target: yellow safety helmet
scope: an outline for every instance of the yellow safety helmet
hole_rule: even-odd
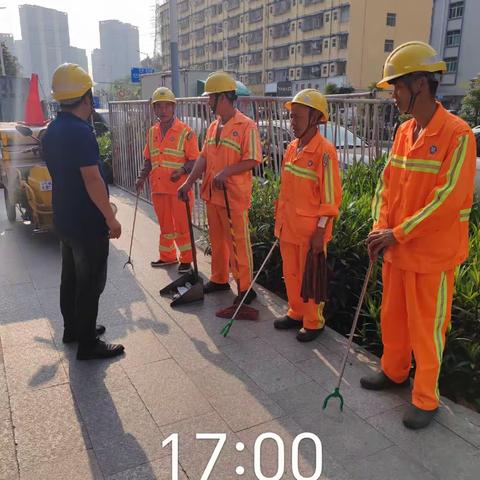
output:
[[[176,99],[174,94],[169,88],[165,87],[159,87],[153,92],[151,101],[152,105],[158,102],[168,102],[176,104]]]
[[[309,88],[302,90],[296,94],[292,100],[285,103],[284,105],[286,109],[290,111],[292,107],[292,104],[301,104],[312,108],[319,111],[323,114],[322,122],[328,121],[329,117],[328,110],[328,106],[326,97],[316,89]]]
[[[434,73],[439,72],[444,73],[446,70],[446,63],[442,60],[438,60],[436,49],[425,43],[420,41],[410,41],[399,46],[390,53],[385,62],[383,70],[383,78],[377,84],[377,88],[388,88],[391,81],[411,73],[418,72],[430,72]]]
[[[52,88],[51,93],[54,99],[60,102],[68,100],[72,100],[80,98],[89,90],[94,86],[91,78],[87,72],[83,68],[76,64],[70,63],[64,63],[56,68],[53,74],[52,83]]]
[[[235,80],[232,76],[225,72],[221,71],[217,71],[210,74],[207,79],[205,85],[205,90],[202,96],[232,91],[236,91],[237,86]]]

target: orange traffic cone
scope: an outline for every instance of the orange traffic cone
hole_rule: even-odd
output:
[[[42,126],[46,123],[40,101],[38,87],[38,75],[32,72],[30,83],[29,91],[27,99],[25,108],[24,123],[27,125],[38,126]]]

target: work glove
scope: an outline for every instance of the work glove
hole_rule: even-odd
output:
[[[326,257],[323,251],[317,254],[314,254],[311,248],[307,254],[301,288],[301,297],[305,303],[312,299],[317,304],[327,301],[327,272]]]

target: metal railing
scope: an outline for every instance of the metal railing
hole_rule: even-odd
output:
[[[343,169],[356,162],[369,162],[389,151],[396,115],[392,101],[368,98],[370,94],[328,95],[330,117],[328,122],[320,127],[321,133],[336,146],[340,164]],[[135,192],[135,180],[143,164],[143,152],[148,128],[152,125],[153,116],[149,100],[109,102],[114,180],[116,185],[133,193]],[[291,98],[273,97],[239,97],[237,107],[257,123],[261,137],[264,160],[263,164],[256,168],[255,175],[262,176],[267,168],[279,176],[284,152],[288,144],[293,138],[290,128],[288,113],[283,104]],[[207,128],[213,118],[206,97],[178,98],[176,112],[178,118],[188,124],[197,133],[200,145],[203,144]],[[198,184],[195,189],[196,206],[193,212],[193,222],[200,228],[204,228],[206,224],[205,206],[199,197]],[[150,192],[148,186],[141,195],[143,199],[150,201]]]

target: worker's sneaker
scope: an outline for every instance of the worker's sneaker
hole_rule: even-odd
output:
[[[177,260],[167,261],[159,259],[159,260],[151,262],[151,267],[154,268],[159,268],[170,265],[177,264],[178,262]]]
[[[309,342],[314,340],[323,332],[324,328],[318,329],[307,329],[303,327],[298,332],[296,337],[298,341],[304,343]]]
[[[230,285],[227,281],[227,283],[218,283],[210,281],[209,281],[205,284],[204,289],[204,294],[208,294],[220,291],[225,291],[230,290]]]
[[[75,333],[75,332],[65,329],[63,334],[63,338],[62,339],[63,343],[72,343],[77,341],[77,337]],[[99,336],[104,334],[106,330],[105,326],[98,324],[96,327],[96,334]]]
[[[90,344],[79,344],[77,355],[77,360],[82,360],[103,359],[115,357],[124,353],[124,346],[119,344],[110,344],[97,339],[96,343]]]
[[[293,319],[287,315],[284,318],[278,319],[274,321],[274,328],[279,330],[296,329],[300,329],[302,325],[302,321]]]
[[[360,384],[364,389],[373,390],[382,390],[407,386],[411,383],[408,377],[405,381],[399,383],[395,382],[385,375],[383,371],[381,371],[362,377],[360,380]]]
[[[438,408],[431,410],[424,410],[419,408],[414,405],[409,405],[405,413],[403,418],[403,422],[406,427],[410,429],[421,429],[427,427],[431,422],[438,410]]]
[[[192,268],[190,263],[180,263],[179,267],[178,268],[178,272],[184,274],[182,273],[187,273],[191,271],[191,267]]]
[[[252,289],[251,289],[243,303],[246,304],[250,304],[257,296],[256,292]],[[234,301],[234,305],[238,305],[244,296],[246,292],[246,291],[239,294],[238,294]]]

